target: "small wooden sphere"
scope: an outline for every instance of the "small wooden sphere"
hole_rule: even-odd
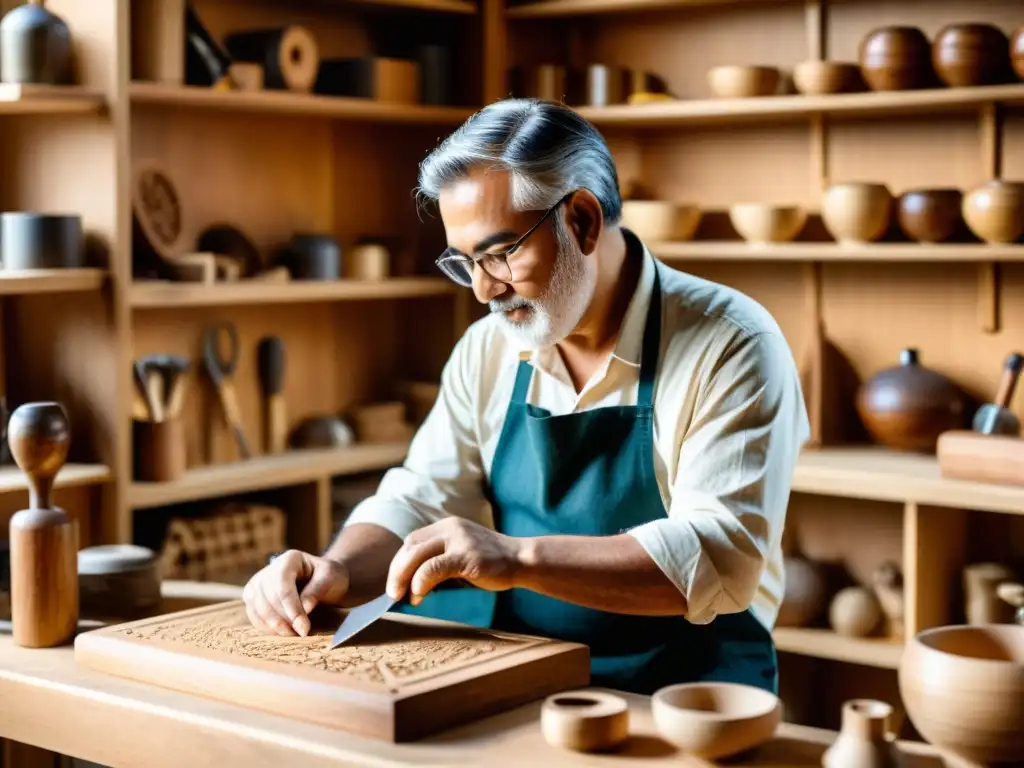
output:
[[[831,627],[837,634],[848,637],[867,637],[882,623],[883,615],[879,601],[872,591],[864,587],[854,586],[839,591],[833,599],[829,611],[829,619]]]

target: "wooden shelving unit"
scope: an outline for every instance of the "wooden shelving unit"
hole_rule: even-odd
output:
[[[0,271],[0,294],[9,296],[18,295],[50,293],[62,293],[99,290],[103,285],[107,277],[105,271],[95,268],[82,268],[78,269],[43,269],[8,271]]]
[[[377,281],[343,280],[331,282],[309,281],[276,284],[255,282],[215,284],[211,286],[167,283],[135,284],[131,289],[130,303],[133,308],[220,306],[247,304],[275,304],[338,301],[360,301],[445,296],[454,294],[456,286],[449,281],[438,278],[413,277],[409,278],[395,278]]]
[[[86,113],[97,113],[105,108],[105,100],[102,93],[75,86],[55,86],[11,84],[3,83],[0,87],[0,115],[24,114],[29,115]]]
[[[751,244],[741,241],[688,241],[684,242],[658,242],[649,244],[650,250],[663,260],[702,261],[722,262],[735,261],[850,262],[881,263],[963,263],[1024,262],[1024,245],[893,243],[857,244],[837,244],[833,242],[799,242],[763,244]]]
[[[777,121],[800,120],[816,116],[834,116],[847,118],[886,117],[976,111],[979,106],[990,104],[1017,106],[1024,104],[1024,83],[966,88],[939,88],[899,92],[868,92],[818,96],[786,95],[740,99],[684,99],[640,105],[625,105],[602,107],[580,107],[578,111],[599,126],[625,125],[635,129],[673,126],[725,124],[746,121]]]
[[[62,469],[56,477],[54,484],[54,488],[66,488],[97,485],[101,485],[109,482],[114,478],[110,468],[104,465],[99,465],[68,463]],[[27,490],[28,484],[25,475],[19,469],[12,467],[0,468],[0,493]]]
[[[507,13],[509,19],[530,19],[553,18],[601,14],[630,13],[695,8],[720,5],[729,5],[740,2],[769,2],[780,3],[788,0],[538,0],[533,2],[510,3]]]
[[[903,651],[903,645],[884,638],[854,638],[842,637],[827,629],[807,628],[785,628],[779,627],[772,632],[778,652],[798,654],[804,656],[892,670],[897,670]]]
[[[408,449],[408,444],[368,444],[339,449],[319,449],[297,450],[282,454],[258,457],[249,460],[192,469],[182,480],[164,483],[132,483],[129,493],[129,503],[133,509],[143,509],[302,484],[328,478],[384,469],[401,463]]]
[[[422,125],[437,124],[454,126],[466,119],[472,112],[468,109],[387,103],[358,98],[336,97],[273,91],[249,92],[223,92],[201,87],[174,86],[158,83],[136,82],[131,84],[130,95],[133,103],[141,105],[159,105],[174,109],[189,108],[235,112],[279,114],[360,122]]]

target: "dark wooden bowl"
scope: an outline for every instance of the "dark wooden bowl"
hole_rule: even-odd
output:
[[[1005,83],[1010,79],[1009,64],[1009,40],[1002,30],[990,24],[953,24],[945,27],[938,32],[932,47],[932,63],[936,73],[943,82],[951,87],[965,87]]]
[[[1009,51],[1012,67],[1018,77],[1024,82],[1024,26],[1020,26],[1012,35],[1009,42]]]
[[[859,62],[863,78],[872,90],[880,91],[907,90],[927,87],[933,80],[933,72],[931,64],[931,45],[923,31],[916,27],[902,26],[890,26],[873,30],[862,41],[859,53]]]
[[[962,194],[959,189],[932,189],[910,190],[901,195],[898,205],[898,218],[901,229],[911,239],[925,243],[937,243],[949,239],[958,229],[961,219]]]

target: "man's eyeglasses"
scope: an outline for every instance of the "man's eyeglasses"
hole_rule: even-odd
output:
[[[472,282],[474,265],[478,265],[493,279],[503,282],[513,282],[513,276],[508,260],[557,209],[571,197],[573,193],[569,193],[552,206],[531,228],[511,245],[496,252],[487,252],[470,256],[450,248],[446,249],[436,261],[438,268],[453,281],[464,287],[472,287]]]

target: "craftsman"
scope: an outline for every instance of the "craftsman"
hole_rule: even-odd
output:
[[[276,558],[249,582],[244,595],[251,623],[270,634],[306,634],[315,604],[355,605],[387,592],[403,599],[398,610],[590,645],[593,684],[644,693],[677,681],[736,681],[777,691],[776,656],[770,634],[783,592],[781,540],[795,460],[810,431],[793,356],[778,325],[764,308],[736,290],[674,270],[657,261],[635,235],[618,225],[622,210],[616,166],[601,135],[576,113],[557,104],[510,99],[485,107],[445,140],[420,166],[420,195],[437,203],[449,246],[436,263],[441,271],[491,309],[459,339],[442,374],[438,399],[413,441],[403,466],[389,470],[376,493],[357,506],[324,556],[291,551]]]

